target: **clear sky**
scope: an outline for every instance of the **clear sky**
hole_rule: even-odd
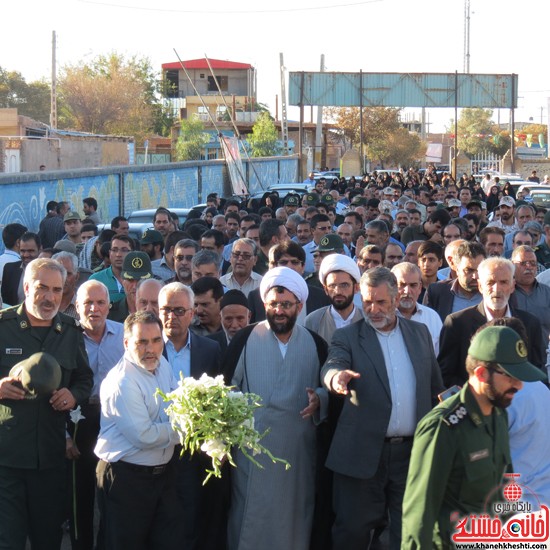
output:
[[[404,72],[462,72],[464,65],[464,0],[281,0],[274,2],[255,0],[193,2],[189,0],[164,0],[160,3],[143,0],[19,0],[3,10],[0,40],[0,66],[9,70],[17,70],[28,80],[51,77],[51,38],[53,29],[57,32],[57,66],[85,61],[98,54],[116,51],[124,54],[146,56],[159,71],[162,63],[176,61],[175,48],[182,60],[207,57],[250,63],[256,67],[258,75],[258,99],[275,112],[275,97],[280,94],[279,52],[283,53],[288,71],[319,71],[321,53],[328,71]],[[515,121],[542,120],[547,123],[550,92],[550,73],[548,69],[550,1],[471,0],[470,43],[470,73],[519,74],[519,107]],[[434,131],[441,131],[454,114],[452,110],[432,110],[427,113]],[[507,110],[500,113],[501,123],[509,120]],[[290,109],[289,118],[297,118],[297,109]]]

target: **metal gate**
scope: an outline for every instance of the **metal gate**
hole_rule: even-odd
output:
[[[490,152],[486,152],[472,158],[470,162],[470,174],[479,174],[487,172],[503,173],[503,166],[504,162],[502,157]]]

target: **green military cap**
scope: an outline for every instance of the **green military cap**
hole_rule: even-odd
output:
[[[79,213],[75,211],[68,211],[64,216],[63,221],[66,222],[72,220],[77,220],[81,221],[81,217]]]
[[[9,375],[18,379],[22,388],[26,391],[29,397],[35,397],[41,395],[49,395],[60,386],[62,377],[60,365],[52,355],[44,352],[39,352],[16,364],[10,371]]]
[[[313,206],[317,204],[319,202],[320,198],[318,194],[316,193],[310,192],[305,195],[304,202],[307,206]]]
[[[127,254],[124,260],[122,268],[122,278],[128,280],[136,280],[152,278],[152,272],[151,261],[148,255],[145,252],[133,251]]]
[[[481,361],[496,363],[509,375],[524,382],[530,382],[547,379],[546,374],[527,360],[528,353],[526,345],[517,332],[506,326],[489,326],[480,331],[473,339],[468,350],[468,355]]]
[[[327,194],[322,195],[320,201],[321,202],[326,205],[329,206],[334,204],[335,203],[335,199],[334,198],[330,193],[325,193]]]
[[[284,206],[294,206],[298,207],[300,205],[300,201],[299,196],[292,194],[287,194],[284,200]]]
[[[162,235],[159,231],[152,229],[148,229],[143,232],[140,240],[140,244],[148,244],[163,243],[164,239]]]
[[[351,205],[356,206],[365,206],[367,203],[367,198],[359,195],[356,195],[351,201]]]
[[[317,248],[312,251],[317,252],[343,251],[344,247],[344,244],[342,240],[338,235],[334,234],[328,234],[322,237]]]

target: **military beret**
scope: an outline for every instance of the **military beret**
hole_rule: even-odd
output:
[[[29,397],[34,397],[42,395],[49,395],[60,386],[62,377],[60,365],[53,356],[45,352],[39,352],[16,364],[10,371],[9,375],[19,379],[21,387],[27,392]]]

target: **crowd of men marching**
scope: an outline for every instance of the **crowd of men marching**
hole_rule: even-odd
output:
[[[23,549],[28,536],[33,549],[59,549],[64,522],[68,521],[73,549],[306,549],[428,548],[435,540],[448,547],[452,530],[449,514],[481,512],[489,494],[503,483],[501,473],[513,467],[538,502],[550,503],[549,394],[542,381],[546,379],[550,323],[550,214],[532,204],[528,189],[519,196],[489,175],[480,182],[464,174],[458,182],[430,167],[425,173],[373,174],[358,180],[308,178],[312,189],[303,195],[266,193],[260,201],[222,200],[213,193],[203,212],[192,212],[183,224],[169,208],[160,207],[140,239],[130,238],[128,220],[119,215],[101,233],[97,200],[85,198],[80,212],[65,202],[50,202],[37,234],[16,223],[5,226],[2,235],[6,251],[0,256],[1,297],[0,344],[0,548]],[[236,469],[225,465],[222,477],[202,485],[209,456],[183,454],[156,390],[171,391],[181,377],[224,374],[226,382],[263,399],[254,422],[268,450],[292,464],[290,470],[259,457],[260,469],[238,454]]]

